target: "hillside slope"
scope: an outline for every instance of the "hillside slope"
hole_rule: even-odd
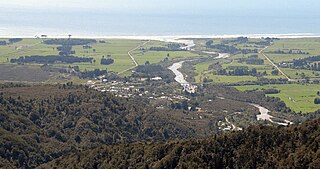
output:
[[[173,168],[289,168],[318,168],[320,165],[320,151],[319,147],[320,141],[320,119],[298,126],[292,126],[288,128],[281,127],[253,126],[242,132],[235,132],[226,134],[212,138],[201,140],[177,141],[172,141],[165,143],[146,143],[126,144],[103,146],[89,151],[71,153],[38,168],[50,168],[54,167],[63,168],[154,168],[164,168],[168,169]]]
[[[101,145],[109,144],[130,143],[140,141],[164,141],[170,139],[182,139],[203,137],[200,132],[195,132],[199,127],[190,125],[174,118],[166,116],[159,110],[154,109],[142,102],[128,99],[123,99],[115,97],[111,94],[98,92],[82,86],[76,86],[69,84],[65,85],[19,86],[12,85],[0,86],[0,159],[5,163],[9,162],[14,166],[24,168],[33,168],[57,158],[71,151],[80,151],[94,148]]]

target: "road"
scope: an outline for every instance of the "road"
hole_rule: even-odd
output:
[[[276,65],[264,52],[264,49],[265,51],[268,47],[268,46],[263,49],[258,52],[263,55],[277,70],[286,78],[289,80],[287,81],[294,81],[294,80],[290,78]]]
[[[122,74],[123,73],[133,69],[138,66],[139,66],[139,65],[131,53],[132,52],[142,47],[151,41],[149,40],[143,43],[144,44],[138,45],[138,46],[134,48],[129,51],[127,52],[129,53],[127,53],[129,57],[130,57],[132,61],[132,62],[136,65],[125,70],[118,73],[118,75]]]

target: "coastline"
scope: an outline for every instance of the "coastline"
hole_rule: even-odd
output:
[[[260,38],[264,37],[277,38],[315,38],[320,37],[320,35],[318,35],[311,33],[290,33],[286,34],[236,34],[214,35],[118,35],[120,36],[114,35],[108,36],[92,35],[92,36],[72,34],[72,38],[82,38],[103,39],[119,39],[140,40],[156,40],[163,41],[172,42],[175,40],[180,39],[179,41],[180,43],[182,39],[197,39],[212,38],[210,39],[218,38],[222,38],[220,39],[227,38],[245,37],[252,38]],[[28,35],[6,35],[2,33],[1,35],[0,33],[0,38],[35,38],[35,34],[34,36]],[[50,38],[67,38],[68,33],[64,35],[61,34],[59,35],[44,34]],[[37,34],[39,36],[43,34]]]

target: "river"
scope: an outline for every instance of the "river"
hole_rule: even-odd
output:
[[[194,93],[195,91],[196,86],[194,86],[186,80],[184,76],[178,69],[180,69],[185,61],[181,61],[174,63],[172,66],[168,67],[175,75],[175,81],[176,81],[185,88],[183,89],[190,93]],[[258,115],[257,116],[257,120],[266,120],[270,122],[275,124],[287,126],[289,124],[293,124],[293,123],[289,121],[284,119],[282,121],[284,122],[276,122],[271,119],[276,118],[269,114],[270,111],[264,107],[261,106],[256,104],[248,103],[249,104],[259,109],[260,114]],[[183,40],[177,39],[167,39],[164,41],[168,42],[181,43],[185,45],[186,46],[181,47],[182,49],[189,50],[194,50],[191,48],[195,46],[194,40],[190,40],[182,39]],[[218,53],[218,57],[217,55],[216,59],[221,59],[230,57],[230,55],[226,53]],[[201,51],[201,52],[209,54],[217,54],[216,52]],[[221,97],[220,97],[219,99],[225,99]]]
[[[275,124],[287,126],[289,124],[293,124],[293,123],[287,120],[283,119],[284,122],[283,123],[279,122],[276,122],[271,119],[276,117],[270,115],[269,112],[271,112],[267,109],[259,105],[255,104],[249,104],[259,109],[260,114],[258,115],[257,116],[257,120],[265,120]]]
[[[174,63],[172,66],[168,67],[175,75],[176,76],[175,79],[180,85],[184,87],[184,91],[185,90],[190,93],[195,93],[195,88],[197,87],[193,85],[186,80],[184,76],[178,69],[180,69],[183,65],[184,62],[187,62],[185,61],[181,61]],[[193,51],[195,49],[191,49],[196,45],[193,40],[183,39],[164,39],[161,41],[176,43],[184,44],[185,45],[181,47],[181,49]],[[201,52],[209,54],[218,54],[218,57],[217,55],[216,59],[220,59],[229,57],[230,55],[226,53],[220,53],[204,51],[201,51]],[[193,61],[191,60],[186,60],[189,61]]]

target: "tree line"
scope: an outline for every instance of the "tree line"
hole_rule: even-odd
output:
[[[86,45],[94,43],[97,43],[97,41],[93,39],[51,39],[43,41],[44,44],[53,45],[64,45],[71,46],[82,45]]]
[[[64,63],[73,64],[71,63],[86,62],[92,62],[93,58],[85,58],[73,56],[66,55],[68,56],[53,55],[45,56],[33,55],[35,56],[22,56],[17,59],[11,59],[10,62],[13,63],[17,63],[21,64],[26,63],[32,63],[45,64]]]
[[[8,39],[8,41],[0,41],[0,46],[3,46],[15,43],[19,42],[23,40],[22,38],[12,38]]]

